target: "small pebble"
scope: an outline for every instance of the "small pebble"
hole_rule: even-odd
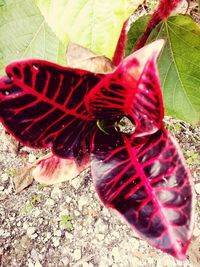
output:
[[[69,204],[72,200],[72,198],[68,196],[65,197],[65,202]]]
[[[61,230],[57,230],[54,232],[54,236],[61,237],[62,233]]]
[[[54,247],[58,247],[60,244],[60,243],[59,239],[55,238],[52,239]]]
[[[195,189],[198,195],[199,193],[200,195],[200,183],[196,183],[198,184],[195,184]]]
[[[74,261],[75,260],[77,261],[81,259],[81,250],[80,249],[76,249],[73,254]]]
[[[33,266],[36,267],[42,267],[42,266],[39,261],[36,261],[35,265]]]
[[[60,199],[62,196],[62,190],[61,192],[60,188],[56,187],[54,187],[51,193],[51,197],[54,199]]]
[[[193,230],[193,235],[196,237],[200,236],[200,229],[198,227],[194,227],[196,228]]]
[[[74,189],[78,190],[81,184],[81,178],[80,180],[77,176],[77,178],[73,178],[75,179],[71,180],[71,184],[74,188]]]
[[[8,180],[9,177],[8,177],[7,173],[3,173],[1,176],[1,180],[4,182]]]
[[[66,266],[68,266],[69,262],[69,261],[68,257],[65,257],[61,259],[62,263]]]
[[[27,235],[30,236],[34,233],[35,233],[36,229],[34,227],[31,227],[27,228]]]
[[[29,154],[28,158],[28,162],[31,163],[35,162],[36,160],[36,156],[33,154]]]
[[[32,240],[36,239],[38,236],[38,235],[39,234],[35,233],[31,235],[30,238]]]
[[[54,206],[55,203],[54,200],[49,198],[49,199],[46,200],[45,205],[49,207]]]
[[[103,240],[105,236],[103,234],[100,234],[96,235],[96,236],[99,241],[102,241]]]

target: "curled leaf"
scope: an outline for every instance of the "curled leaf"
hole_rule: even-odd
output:
[[[106,73],[110,72],[114,69],[114,65],[112,63],[110,59],[104,56],[99,56],[92,52],[92,51],[77,44],[71,43],[68,44],[66,56],[67,56],[67,62],[70,67],[83,69],[86,70],[96,73]]]
[[[164,114],[162,96],[156,62],[157,57],[164,43],[163,40],[158,40],[134,53],[125,59],[114,72],[105,76],[89,93],[86,97],[85,103],[89,113],[99,119],[103,119],[111,117],[118,118],[121,116],[130,116],[136,128],[134,136],[140,136],[156,132],[161,127]]]
[[[49,153],[44,157],[36,162],[32,168],[32,173],[33,177],[37,182],[47,184],[49,185],[62,182],[68,180],[69,180],[77,176],[80,172],[80,170],[74,160],[64,159],[62,159],[56,156],[51,153]]]
[[[15,186],[15,190],[17,194],[18,193],[25,189],[26,188],[33,183],[33,176],[31,174],[31,168],[25,168],[27,169],[19,170],[18,170],[16,175],[17,176],[13,177],[13,181]]]

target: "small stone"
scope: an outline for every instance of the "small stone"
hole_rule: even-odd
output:
[[[103,240],[105,236],[103,234],[100,234],[96,235],[96,236],[99,241],[102,241]]]
[[[74,215],[78,217],[79,215],[80,217],[80,212],[76,210],[74,211]]]
[[[148,258],[147,260],[150,265],[153,265],[154,263],[154,259],[152,258]]]
[[[56,230],[54,233],[55,236],[60,237],[61,237],[62,234],[61,230]]]
[[[24,222],[23,225],[23,229],[26,230],[29,228],[29,224],[26,222]]]
[[[46,238],[49,239],[50,239],[52,235],[51,232],[47,232],[46,234]]]
[[[20,227],[22,223],[21,222],[20,220],[19,223],[18,221],[16,225],[19,227]]]
[[[88,204],[89,204],[87,197],[83,196],[81,196],[78,201],[78,205],[80,210],[82,210],[82,207]]]
[[[7,181],[9,177],[8,176],[6,173],[3,173],[1,176],[1,181],[5,182],[6,181]]]
[[[77,176],[77,178],[75,178],[71,181],[71,185],[75,188],[74,189],[78,190],[81,184],[81,178],[80,180]]]
[[[36,229],[33,227],[29,227],[27,230],[27,234],[29,237],[33,234],[35,233]]]
[[[72,200],[72,198],[68,196],[65,197],[65,202],[69,204]]]
[[[64,246],[63,248],[62,246],[62,251],[61,252],[63,256],[64,256],[68,255],[69,251],[70,250],[68,246]]]
[[[183,266],[183,262],[178,260],[176,260],[177,267],[178,266]]]
[[[36,250],[34,249],[32,249],[31,254],[31,256],[32,260],[37,261],[38,259],[38,254]]]
[[[36,156],[33,154],[29,154],[28,161],[30,163],[32,163],[36,161]]]
[[[30,261],[29,260],[28,267],[34,267],[34,264]]]
[[[35,208],[33,212],[33,216],[38,217],[40,215],[40,211],[39,208]]]
[[[4,236],[4,230],[2,229],[0,229],[0,236]]]
[[[68,257],[65,257],[61,259],[62,263],[66,266],[69,264],[69,260]]]
[[[81,232],[82,236],[86,236],[87,235],[87,231],[84,227],[83,230]]]
[[[47,199],[45,203],[46,206],[50,207],[54,206],[55,203],[54,200],[50,199]]]
[[[64,215],[69,215],[69,210],[67,209],[63,209],[60,213],[60,217]]]
[[[95,224],[95,232],[98,233],[105,233],[108,229],[108,225],[105,224],[103,220],[100,219],[99,218]]]
[[[32,240],[36,239],[38,235],[39,234],[35,233],[31,235],[30,238]]]
[[[121,237],[120,236],[119,232],[115,231],[112,232],[112,236],[113,236],[117,238]]]
[[[35,265],[33,266],[36,267],[42,267],[42,266],[39,261],[36,261]]]
[[[113,248],[111,253],[115,260],[115,261],[119,261],[121,258],[121,254],[118,247],[115,247]]]
[[[10,235],[10,233],[9,232],[5,232],[4,235],[4,237],[9,237]]]
[[[54,199],[60,199],[62,196],[62,190],[61,192],[60,188],[56,187],[54,187],[51,193],[51,197]]]
[[[91,263],[84,262],[82,265],[82,267],[93,267],[93,264]]]
[[[199,193],[200,195],[200,183],[196,183],[198,184],[195,184],[195,189],[198,195]]]
[[[73,239],[74,237],[71,233],[67,232],[65,232],[65,235],[66,239]]]
[[[53,242],[54,247],[58,247],[60,244],[59,239],[58,239],[54,237],[52,240]]]
[[[195,228],[193,231],[193,235],[196,237],[200,236],[200,229],[196,227]]]
[[[136,257],[132,257],[132,259],[131,259],[134,264],[134,266],[135,266],[139,265],[140,261],[141,260]]]
[[[81,259],[81,250],[80,249],[76,249],[73,254],[74,261],[75,260],[77,261]]]

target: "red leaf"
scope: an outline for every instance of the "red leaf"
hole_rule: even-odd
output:
[[[94,114],[96,118],[101,119],[112,117],[116,118],[125,115],[131,117],[136,127],[136,131],[134,136],[141,136],[156,132],[161,127],[164,114],[163,107],[162,97],[156,64],[157,57],[163,45],[163,40],[159,40],[143,48],[125,59],[113,73],[109,74],[96,85],[90,92],[86,98],[86,106],[90,114]]]
[[[116,209],[138,233],[152,245],[164,251],[181,260],[185,258],[186,251],[191,239],[191,234],[193,226],[193,190],[191,177],[177,144],[163,127],[158,132],[146,137],[131,139],[121,135],[106,135],[99,131],[94,135],[92,154],[92,173],[95,186],[99,196],[103,203],[107,206]]]
[[[99,82],[103,75],[94,74],[88,71],[63,67],[46,61],[38,60],[24,60],[14,62],[7,66],[6,71],[8,77],[4,77],[0,79],[0,119],[9,132],[25,145],[35,148],[39,148],[52,147],[53,152],[57,155],[65,158],[78,157],[81,147],[81,143],[94,126],[95,122],[91,121],[91,117],[87,113],[83,100],[90,90]]]

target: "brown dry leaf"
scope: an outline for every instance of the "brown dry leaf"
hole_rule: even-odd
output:
[[[97,73],[105,73],[112,72],[114,68],[114,66],[109,58],[108,58],[104,56],[98,56],[88,49],[81,46],[77,44],[71,43],[70,42],[67,48],[66,55],[68,65],[73,68],[78,68],[86,70]]]
[[[13,180],[15,187],[16,193],[19,193],[20,192],[27,187],[33,183],[33,176],[31,174],[31,168],[27,168],[25,171],[24,168],[22,172],[22,170],[18,170],[17,173],[18,173],[13,179]]]
[[[74,160],[62,159],[56,156],[51,153],[50,153],[45,156],[37,161],[32,168],[32,175],[35,180],[40,183],[44,183],[45,184],[50,185],[58,183],[69,180],[79,175],[80,171],[81,171],[87,167],[88,166],[81,167],[81,168],[77,166],[76,162]]]
[[[4,130],[3,130],[0,136],[1,138],[4,142],[4,144],[8,147],[9,151],[15,154],[17,153],[19,145],[19,143],[13,136],[6,132],[8,131]]]

